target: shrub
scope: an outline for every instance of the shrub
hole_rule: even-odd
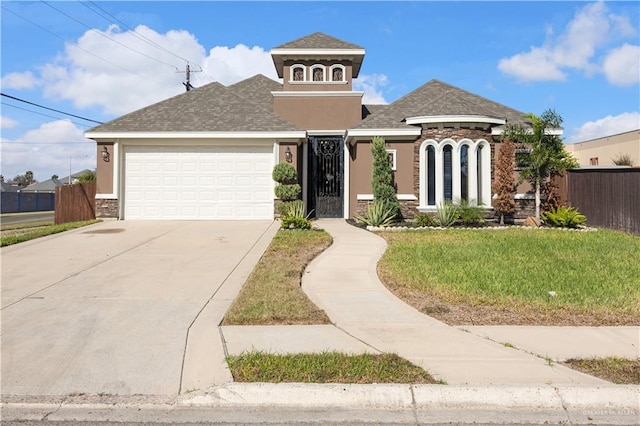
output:
[[[551,208],[548,212],[543,212],[542,219],[546,224],[556,227],[576,228],[586,222],[586,216],[582,214],[574,207],[561,206],[555,209]]]
[[[484,223],[484,219],[483,215],[484,211],[482,207],[474,204],[469,201],[470,200],[462,199],[457,205],[459,213],[459,216],[463,224],[467,226],[470,225],[479,225]]]
[[[296,182],[297,177],[297,173],[294,167],[290,163],[282,162],[275,165],[272,172],[272,176],[273,180],[281,184],[290,184]]]
[[[617,157],[612,159],[613,163],[617,166],[627,166],[632,167],[634,166],[634,162],[630,154],[624,153],[619,153]]]
[[[493,205],[500,218],[500,223],[503,224],[505,216],[512,215],[515,211],[515,206],[514,196],[516,192],[516,180],[514,172],[515,166],[515,146],[513,142],[510,138],[506,138],[500,145],[499,156],[495,163],[495,179],[493,185],[493,190],[496,195]]]
[[[371,183],[374,200],[384,205],[386,210],[391,210],[392,219],[400,213],[400,207],[393,181],[393,175],[391,166],[385,146],[385,140],[381,137],[374,137],[371,143],[371,147],[373,158],[373,164],[372,179]]]
[[[460,215],[459,207],[454,204],[450,201],[445,201],[445,202],[437,206],[436,215],[437,221],[439,225],[445,227],[449,227],[455,223],[458,219]]]
[[[284,201],[295,200],[300,193],[301,189],[300,185],[296,183],[297,184],[281,184],[276,186],[274,191],[277,197]]]
[[[312,229],[312,223],[309,219],[304,217],[290,216],[283,216],[281,219],[281,229]]]
[[[374,202],[368,205],[366,214],[365,216],[355,215],[356,219],[370,226],[388,226],[393,220],[395,216],[393,212],[393,208],[387,206],[386,203],[376,200]]]
[[[274,181],[278,182],[278,184],[275,188],[274,192],[277,197],[284,201],[288,201],[295,200],[301,192],[301,188],[299,184],[296,183],[297,176],[297,172],[291,164],[283,162],[275,165],[272,172],[272,177]]]
[[[415,222],[417,226],[424,227],[434,226],[438,223],[437,222],[435,217],[431,215],[422,213],[419,213],[415,218]]]

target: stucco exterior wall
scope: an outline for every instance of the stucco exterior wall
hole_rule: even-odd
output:
[[[113,194],[114,192],[113,184],[114,176],[114,160],[115,156],[113,144],[103,143],[98,143],[96,146],[97,152],[96,159],[97,157],[96,172],[96,194]],[[110,158],[108,162],[103,161],[102,152],[105,145],[110,155]]]
[[[600,166],[610,166],[614,165],[613,159],[617,159],[622,154],[628,154],[631,158],[636,166],[640,165],[640,130],[636,130],[587,141],[565,145],[566,150],[573,154],[581,166],[599,165]]]
[[[349,192],[349,214],[352,216],[357,213],[363,214],[363,208],[370,200],[362,200],[358,201],[358,195],[363,196],[372,195],[371,183],[373,166],[373,158],[370,141],[360,141],[350,147],[349,164],[350,173]],[[393,173],[397,191],[400,196],[415,196],[413,180],[413,141],[387,141],[386,146],[387,150],[395,150],[396,154],[396,169]]]
[[[281,116],[300,128],[311,130],[334,130],[351,128],[361,121],[362,112],[361,103],[362,95],[358,96],[312,96],[274,97],[274,112]]]

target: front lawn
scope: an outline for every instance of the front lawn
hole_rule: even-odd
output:
[[[631,360],[615,357],[608,357],[606,358],[576,359],[567,360],[565,364],[572,368],[591,375],[598,377],[616,384],[627,384],[640,385],[640,359]]]
[[[378,267],[378,272],[385,285],[412,306],[449,324],[491,325],[496,324],[569,325],[640,325],[640,238],[627,234],[605,230],[594,232],[570,232],[559,230],[510,229],[506,230],[428,230],[415,232],[384,232],[380,234],[387,240],[389,246]]]

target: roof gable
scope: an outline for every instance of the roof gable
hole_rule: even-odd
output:
[[[379,112],[370,116],[355,128],[405,128],[409,127],[405,122],[406,118],[428,116],[482,116],[506,119],[509,123],[525,123],[524,113],[438,80],[432,80],[394,102]]]

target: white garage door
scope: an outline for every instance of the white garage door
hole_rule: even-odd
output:
[[[124,218],[131,220],[206,220],[217,219],[222,220],[273,219],[273,185],[271,177],[273,154],[271,146],[257,147],[125,147],[124,170]]]

